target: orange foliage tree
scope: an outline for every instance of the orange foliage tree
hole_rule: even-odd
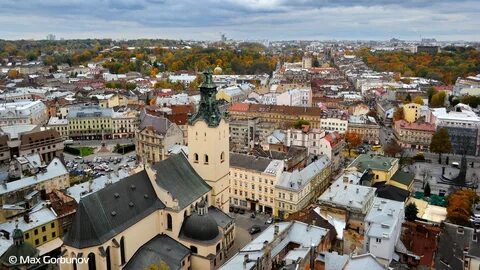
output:
[[[474,190],[468,189],[461,189],[452,194],[448,197],[447,218],[450,222],[460,225],[466,226],[470,225],[469,219],[472,214],[472,206],[479,200],[479,196],[475,192]]]
[[[358,133],[354,132],[347,132],[345,135],[345,140],[347,144],[347,148],[349,152],[349,157],[350,155],[351,149],[358,147],[361,143],[362,139],[360,135]]]

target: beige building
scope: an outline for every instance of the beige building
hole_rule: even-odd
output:
[[[416,103],[411,102],[411,103],[404,104],[403,107],[404,118],[408,123],[412,123],[419,119],[421,116],[421,111],[422,105],[420,105]]]
[[[234,153],[230,153],[230,204],[231,208],[248,209],[254,211],[264,212],[272,215],[275,211],[275,197],[274,192],[275,186],[280,178],[284,168],[284,162],[281,160],[276,160],[250,155]]]
[[[68,121],[67,119],[61,119],[58,117],[51,117],[48,122],[47,124],[47,128],[56,130],[60,135],[62,138],[67,139],[69,138],[69,134]]]
[[[314,202],[321,193],[326,190],[330,182],[331,174],[331,163],[327,156],[320,156],[319,158],[301,170],[295,170],[292,172],[283,172],[275,188],[275,208],[278,210],[273,215],[282,218],[286,218],[289,213],[300,211],[311,203]]]
[[[133,138],[138,127],[139,112],[135,111],[128,110],[123,112],[114,112],[112,116],[112,125],[113,139],[122,138]]]
[[[353,115],[349,117],[348,132],[353,132],[359,134],[364,142],[371,144],[378,144],[379,142],[380,126],[373,117],[365,115]]]
[[[166,158],[168,149],[174,145],[179,145],[183,144],[183,132],[177,125],[171,122],[167,118],[151,115],[142,110],[140,118],[140,123],[136,132],[135,139],[136,151],[137,157],[141,160],[145,159],[148,162],[152,163],[157,162]]]
[[[427,123],[409,123],[404,120],[400,120],[395,122],[394,127],[394,135],[400,146],[404,148],[409,148],[421,150],[428,150],[432,137],[436,130],[434,125]]]

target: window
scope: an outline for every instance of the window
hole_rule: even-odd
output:
[[[198,250],[196,246],[190,246],[190,249],[193,254],[197,254]]]
[[[195,153],[194,156],[194,163],[198,163],[199,159],[199,157],[197,153]]]
[[[38,235],[38,229],[35,229],[34,231],[34,235]]]
[[[125,240],[123,236],[122,235],[120,242],[121,263],[122,265],[126,263],[125,246]],[[89,261],[90,263],[90,260]]]
[[[52,232],[52,238],[55,238],[56,236],[56,232]]]
[[[47,240],[47,236],[43,236],[42,240],[44,241],[42,242],[46,242]]]
[[[95,255],[94,253],[89,253],[87,259],[88,257],[88,270],[96,270],[96,266]]]
[[[225,155],[223,151],[220,156],[220,161],[223,162],[225,161]]]
[[[55,228],[55,223],[51,223],[51,228]]]
[[[209,163],[209,159],[208,155],[205,154],[204,157],[204,164],[208,164]]]
[[[29,239],[29,233],[25,233],[25,239]]]
[[[172,216],[169,214],[167,214],[167,230],[172,230]]]
[[[39,245],[39,239],[35,239],[35,245]]]
[[[380,238],[376,238],[376,243],[381,243],[381,239]]]

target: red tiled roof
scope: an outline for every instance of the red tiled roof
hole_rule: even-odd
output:
[[[395,126],[397,126],[403,129],[415,130],[419,130],[426,131],[435,132],[435,126],[429,123],[409,123],[404,120],[399,120],[395,122]]]
[[[248,111],[249,109],[250,104],[246,103],[235,103],[231,104],[231,105],[229,109],[229,111]]]

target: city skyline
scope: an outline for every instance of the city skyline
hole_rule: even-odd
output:
[[[71,39],[96,38],[129,39],[151,38],[201,40],[218,40],[222,32],[229,38],[240,40],[266,39],[271,40],[291,40],[295,39],[308,40],[383,40],[393,38],[416,40],[423,38],[435,38],[439,40],[455,40],[480,41],[480,36],[476,30],[480,27],[480,19],[476,16],[480,11],[480,7],[473,1],[455,1],[447,0],[437,1],[433,4],[426,1],[405,1],[393,4],[389,1],[285,1],[277,0],[273,1],[259,0],[238,1],[232,0],[219,2],[214,0],[203,1],[199,3],[192,1],[175,2],[166,0],[77,1],[14,1],[8,0],[1,4],[4,14],[1,19],[0,39],[44,39],[49,34],[54,34],[59,38]]]

